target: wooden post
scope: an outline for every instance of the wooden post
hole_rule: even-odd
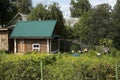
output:
[[[51,48],[51,38],[50,41],[50,53],[52,51]]]
[[[64,38],[64,50],[66,53],[66,40]]]
[[[43,80],[43,65],[41,60],[41,80]]]
[[[60,39],[58,39],[58,53],[60,50]]]
[[[47,51],[49,54],[50,50],[49,47],[50,49],[49,44],[49,39],[47,39]]]
[[[14,39],[14,52],[15,54],[17,50],[16,49],[16,39]]]
[[[116,80],[118,80],[118,65],[117,63],[115,68],[116,74]]]

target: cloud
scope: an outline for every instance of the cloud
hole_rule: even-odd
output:
[[[61,3],[59,4],[61,11],[62,11],[65,18],[69,17],[70,15],[70,10],[69,9],[70,5],[69,4],[65,4]]]
[[[107,0],[112,7],[115,5],[117,0]]]
[[[113,7],[116,2],[116,0],[90,0],[90,3],[94,6],[99,5],[97,4],[107,3]]]
[[[35,6],[40,3],[47,5],[45,4],[49,4],[50,1],[48,0],[32,0],[33,4],[33,6]]]

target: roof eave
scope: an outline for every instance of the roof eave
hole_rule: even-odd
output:
[[[34,37],[32,36],[28,37],[24,36],[19,36],[17,37],[10,37],[10,39],[42,39],[53,38],[50,36],[42,36],[44,37],[41,36],[37,37],[39,36]]]

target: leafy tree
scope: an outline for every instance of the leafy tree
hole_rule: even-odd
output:
[[[100,39],[108,37],[109,30],[110,26],[110,23],[111,19],[110,21],[111,11],[110,12],[111,8],[108,4],[100,4],[102,5],[98,5],[95,9],[94,7],[92,15],[90,21],[89,33],[90,31],[89,36],[94,36],[90,38],[94,40],[93,41],[92,40],[93,44],[98,44],[98,43]]]
[[[111,47],[113,43],[112,44],[113,41],[112,40],[107,38],[104,38],[100,40],[99,43],[99,44],[104,46],[107,47]]]
[[[113,25],[111,29],[111,34],[113,34],[113,38],[112,36],[114,45],[117,49],[120,49],[120,45],[119,47],[120,43],[120,0],[117,0],[117,1],[114,7],[112,14],[112,25]]]
[[[30,12],[32,5],[32,4],[31,0],[1,0],[0,3],[0,10],[1,8],[0,15],[0,22],[2,26],[5,26],[13,17],[16,13],[20,12],[26,14],[28,14]]]
[[[43,20],[48,19],[48,10],[45,8],[47,7],[42,5],[44,4],[38,4],[31,12],[28,16],[28,20],[39,20],[39,19]]]
[[[1,0],[0,3],[0,22],[3,28],[5,26],[11,18],[12,11],[11,8],[10,1],[8,0]]]
[[[54,19],[58,20],[58,23],[59,21],[62,26],[64,24],[64,20],[62,12],[60,9],[59,4],[54,2],[51,6],[50,4],[48,8],[49,13],[49,17],[50,19]]]
[[[57,31],[58,33],[64,37],[66,36],[65,32],[66,30],[64,24],[64,20],[62,12],[60,9],[59,4],[54,2],[51,6],[50,4],[48,8],[49,14],[49,19],[56,20],[57,20],[59,28],[58,30],[60,31]]]
[[[90,0],[71,0],[71,8],[70,6],[71,16],[74,17],[80,17],[84,12],[89,11],[89,10],[91,7],[89,1]]]
[[[73,39],[74,38],[73,31],[74,33],[73,28],[70,28],[69,26],[66,26],[66,34],[68,39]]]
[[[99,40],[103,39],[101,38],[106,38],[109,32],[110,21],[110,17],[111,13],[110,14],[111,7],[107,4],[103,4],[96,6],[96,7],[89,11],[85,13],[83,13],[83,14],[80,18],[80,19],[79,23],[76,24],[74,30],[75,36],[77,36],[77,38],[81,39],[79,40],[87,44],[94,45],[98,45]]]
[[[62,16],[62,11],[60,9],[58,4],[56,3],[54,3],[48,6],[45,5],[45,6],[42,4],[38,4],[31,12],[28,16],[28,20],[39,20],[37,19],[46,20],[52,20],[50,19],[54,20],[56,20],[54,19],[58,20],[59,23],[63,25],[64,21],[63,14]]]
[[[16,9],[17,7],[17,12],[21,12],[22,13],[27,14],[31,11],[32,7],[32,1],[30,0],[11,0],[11,2],[14,8],[16,11],[15,7]]]
[[[89,12],[85,12],[80,18],[79,22],[74,25],[73,34],[74,38],[78,39],[82,42],[87,43],[88,42],[88,38],[90,38],[90,36],[88,36],[89,23],[90,25],[89,21],[91,17],[92,11],[87,11]]]

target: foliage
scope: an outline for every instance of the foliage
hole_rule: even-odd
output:
[[[111,48],[110,52],[112,53],[110,55],[114,57],[119,57],[120,55],[120,54],[116,48]]]
[[[98,5],[87,12],[83,13],[84,14],[80,17],[80,21],[75,25],[74,31],[75,37],[80,39],[80,41],[82,41],[84,43],[92,46],[93,45],[97,45],[99,44],[99,40],[103,39],[104,38],[109,38],[109,34],[111,31],[109,30],[110,26],[110,17],[111,13],[110,15],[111,7],[107,4],[101,4],[99,5]]]
[[[111,35],[113,35],[112,39],[113,37],[113,42],[114,46],[118,49],[120,49],[120,45],[119,47],[120,43],[120,33],[119,35],[120,31],[120,22],[119,24],[120,20],[120,14],[119,16],[120,12],[120,0],[116,0],[116,3],[112,12],[112,22]]]
[[[0,25],[1,23],[2,27],[6,27],[5,26],[11,18],[11,12],[12,14],[10,2],[9,0],[1,0],[0,3]]]
[[[41,69],[40,64],[42,60],[43,63],[43,79],[46,80],[67,80],[89,80],[87,79],[94,80],[108,80],[115,79],[116,72],[115,71],[115,67],[117,63],[118,65],[120,60],[118,57],[116,60],[116,56],[114,59],[111,55],[104,55],[100,57],[97,57],[96,55],[96,51],[90,50],[91,51],[85,54],[82,54],[78,57],[74,57],[70,54],[58,54],[50,55],[43,53],[45,54],[36,54],[18,55],[0,55],[0,75],[1,75],[0,79],[3,80],[13,80],[17,79],[22,80],[28,79],[26,80],[40,80],[41,78]],[[118,66],[118,73],[120,73],[120,66]],[[120,75],[118,75],[118,78],[120,78]]]
[[[11,0],[12,5],[15,9],[16,7],[17,12],[18,12],[22,13],[27,14],[31,11],[32,7],[32,1],[30,0]],[[15,12],[16,12],[16,11],[15,10]]]
[[[64,20],[63,16],[62,11],[61,11],[58,3],[53,2],[53,4],[51,6],[50,4],[48,8],[49,14],[49,19],[52,20],[57,20],[57,24],[58,28],[57,34],[61,35],[62,37],[66,37],[66,29],[64,24]]]
[[[55,56],[43,54],[39,55],[41,54],[31,54],[29,55],[23,55],[25,56],[19,55],[0,55],[0,60],[1,58],[0,65],[0,70],[1,80],[13,80],[17,79],[22,80],[28,79],[26,80],[40,80],[40,62],[42,61],[44,66],[50,64],[51,64],[55,61],[56,61],[54,57]]]
[[[0,11],[1,9],[0,14],[0,25],[2,25],[2,27],[6,27],[6,26],[8,23],[13,17],[16,13],[20,12],[26,14],[27,14],[31,11],[32,7],[32,3],[31,0],[1,0],[0,3]]]
[[[106,38],[102,39],[99,41],[100,46],[101,45],[103,45],[107,47],[111,47],[112,46],[112,42],[114,42],[110,39]]]
[[[73,31],[74,31],[73,28],[72,28],[69,26],[65,26],[66,30],[65,28],[66,32],[66,38],[69,39],[73,39],[74,38]]]
[[[76,38],[80,39],[81,41],[88,42],[88,39],[86,39],[91,37],[92,36],[87,36],[88,34],[88,27],[89,29],[88,21],[91,15],[91,11],[87,11],[89,12],[84,12],[84,14],[79,18],[81,18],[78,23],[75,24],[73,30],[73,36]],[[90,40],[90,39],[89,38],[89,40]]]
[[[98,45],[101,44],[106,44],[106,46],[112,46],[116,48],[116,49],[120,49],[120,34],[119,36],[120,29],[120,25],[119,21],[120,21],[119,15],[120,11],[120,1],[118,0],[117,0],[115,5],[113,9],[113,11],[110,5],[106,4],[101,4],[96,6],[92,8],[87,11],[86,11],[81,15],[79,20],[80,20],[76,25],[75,23],[74,28],[72,34],[74,37],[75,38],[79,39],[82,43],[92,46]],[[79,1],[76,1],[72,0],[71,3],[71,4],[75,4],[74,5],[71,5],[71,8],[75,9],[77,11],[79,11],[75,8],[73,8],[74,6],[75,5],[77,5]],[[110,40],[110,43],[108,43],[109,41],[107,40],[105,41],[104,39],[108,39]],[[81,3],[83,2],[81,1],[80,1]],[[72,11],[76,12],[74,10]]]
[[[6,50],[0,50],[0,54],[6,54],[7,53]]]
[[[89,0],[71,0],[71,5],[70,10],[72,18],[73,17],[80,17],[84,12],[89,11],[89,10],[91,7],[90,2],[89,4]]]
[[[48,16],[47,12],[48,13],[46,9],[46,6],[43,6],[43,4],[38,4],[31,12],[28,16],[28,20],[39,20],[39,19],[43,20],[48,18],[47,14]]]
[[[71,53],[73,50],[74,52],[74,53],[78,51],[78,46],[76,45],[72,45],[70,48]]]
[[[54,3],[48,6],[45,5],[45,6],[42,4],[38,4],[31,12],[28,16],[28,20],[40,20],[38,19],[45,20],[50,20],[48,19],[56,20],[54,19],[58,20],[58,22],[62,23],[63,25],[63,17],[62,12],[61,12],[58,4],[56,3]],[[60,22],[60,21],[61,21],[62,22]]]

